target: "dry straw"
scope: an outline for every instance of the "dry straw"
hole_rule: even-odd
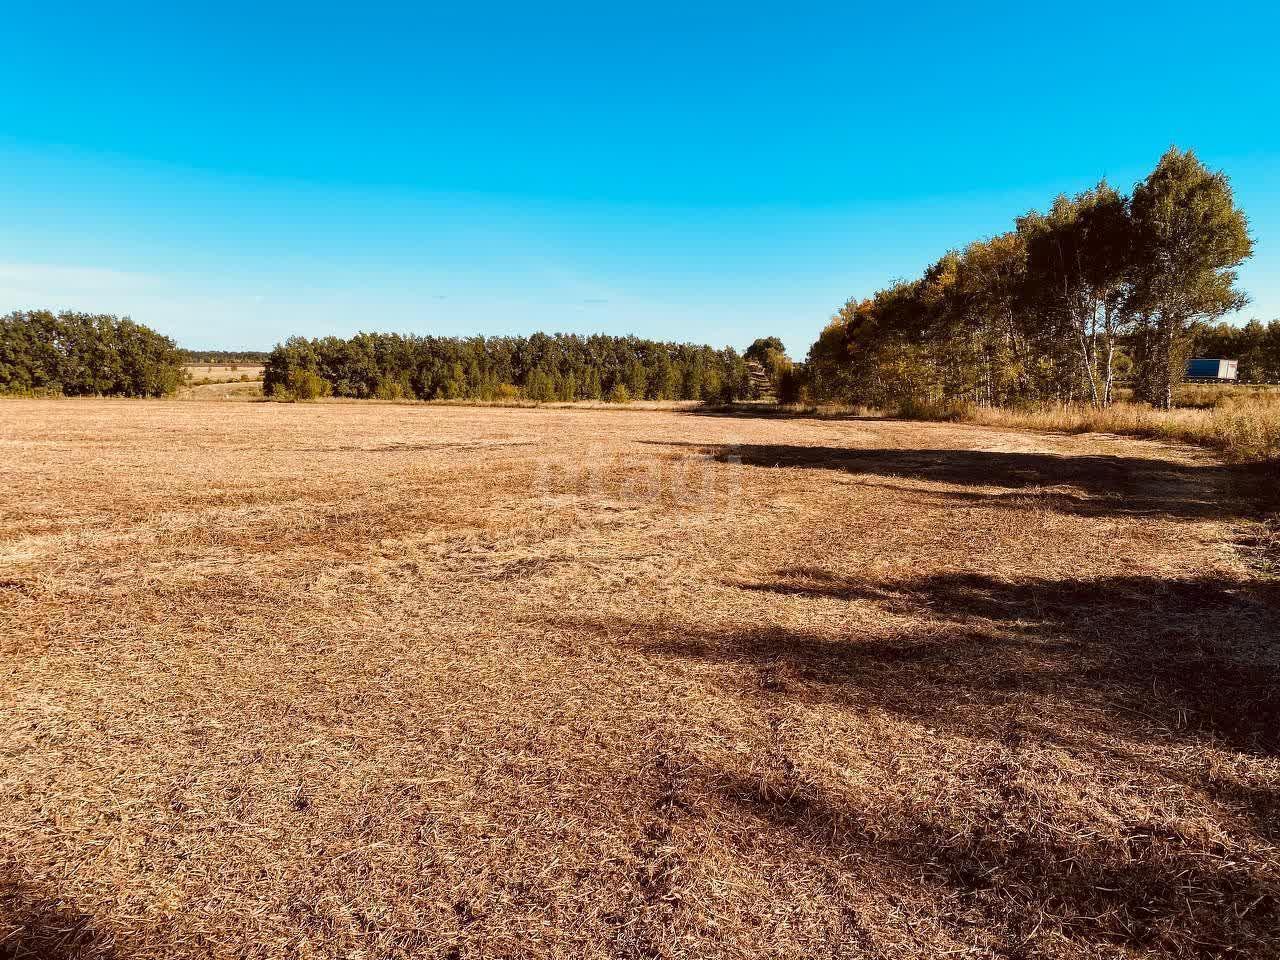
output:
[[[1275,956],[1280,919],[1277,602],[1263,529],[1233,490],[1233,471],[1202,451],[1113,437],[1028,434],[1000,426],[706,416],[684,410],[631,412],[336,404],[297,405],[25,400],[0,403],[0,952],[5,957],[1022,957]]]

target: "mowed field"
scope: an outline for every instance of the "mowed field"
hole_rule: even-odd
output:
[[[1262,569],[1263,531],[1235,495],[1231,473],[1205,453],[1120,438],[1035,434],[963,425],[706,416],[693,411],[497,409],[411,405],[19,400],[0,405],[0,957],[1015,957],[1276,956],[1280,922],[1280,600]]]
[[[184,367],[192,384],[238,382],[245,378],[252,380],[260,380],[264,376],[265,368],[262,364],[246,363],[242,364],[190,364]]]

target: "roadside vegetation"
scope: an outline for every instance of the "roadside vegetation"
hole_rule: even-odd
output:
[[[1212,448],[1233,462],[1267,462],[1280,460],[1280,392],[1243,394],[1238,397],[1224,395],[1210,406],[1179,407],[1169,410],[1155,409],[1148,405],[1123,402],[1100,408],[1081,406],[1044,407],[1037,409],[1013,409],[970,406],[961,409],[958,420],[995,426],[1023,427],[1073,433],[1098,432],[1185,443]]]
[[[1189,386],[1177,390],[1174,408],[1163,410],[1129,400],[1119,400],[1102,409],[1078,404],[1050,404],[1016,407],[991,407],[962,402],[943,404],[906,400],[889,407],[842,403],[784,403],[777,410],[782,415],[813,416],[831,418],[888,416],[916,420],[930,420],[1049,431],[1074,434],[1104,433],[1208,447],[1232,463],[1271,463],[1280,461],[1280,388],[1216,387]]]

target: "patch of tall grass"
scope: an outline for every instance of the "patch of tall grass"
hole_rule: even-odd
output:
[[[1216,450],[1227,460],[1241,463],[1280,462],[1280,392],[1255,392],[1219,395],[1211,406],[1181,407],[1166,411],[1139,404],[1122,402],[1103,409],[1075,406],[1058,406],[1033,409],[1018,409],[969,407],[958,413],[953,407],[940,412],[940,418],[996,426],[1024,427],[1071,433],[1101,432],[1203,446]]]
[[[941,403],[912,400],[887,410],[858,405],[780,405],[780,414],[837,418],[856,416],[896,416],[905,419],[971,423],[990,426],[1035,429],[1068,433],[1106,433],[1201,446],[1216,450],[1224,459],[1238,463],[1280,463],[1280,389],[1261,387],[1227,387],[1211,385],[1188,385],[1177,396],[1180,406],[1167,411],[1124,400],[1102,410],[1080,405],[1058,405],[1027,408],[991,408],[956,402]]]

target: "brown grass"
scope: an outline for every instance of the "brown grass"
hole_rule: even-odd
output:
[[[1280,917],[1280,620],[1275,583],[1256,572],[1264,531],[1233,493],[1233,471],[1201,452],[1115,437],[1038,435],[989,426],[700,416],[691,412],[506,409],[370,404],[244,404],[25,400],[0,403],[0,949],[2,957],[1020,957],[1275,956]]]
[[[909,403],[891,413],[909,419],[961,422],[1004,428],[1044,430],[1076,434],[1103,433],[1206,447],[1230,461],[1240,463],[1271,463],[1280,461],[1280,389],[1269,387],[1231,387],[1186,385],[1179,391],[1177,408],[1165,412],[1146,405],[1122,401],[1102,410],[1080,405],[1061,405],[1025,409],[980,407],[968,404]],[[828,405],[782,405],[775,410],[779,416],[818,416],[832,419],[878,415],[884,412],[862,406]]]
[[[193,364],[184,367],[192,384],[227,383],[262,380],[265,368],[262,364]]]
[[[248,382],[228,381],[218,381],[193,384],[179,388],[175,397],[180,400],[214,400],[259,401],[263,399],[263,384],[261,380]]]
[[[1146,405],[1119,403],[1102,410],[1078,407],[1062,407],[1030,411],[984,408],[966,409],[963,420],[992,426],[1025,427],[1080,433],[1108,433],[1206,446],[1235,462],[1280,462],[1280,393],[1260,391],[1237,395],[1217,393],[1208,403],[1198,396],[1193,401],[1195,405],[1166,411],[1156,410]]]

